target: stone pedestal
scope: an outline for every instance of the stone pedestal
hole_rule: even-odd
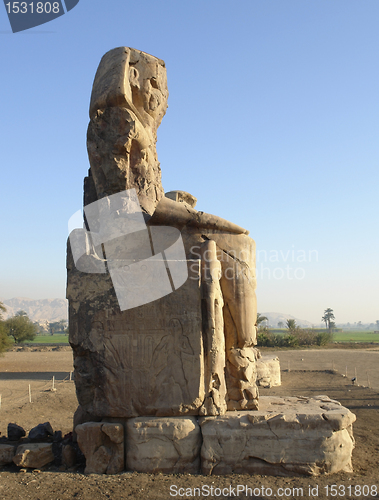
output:
[[[89,422],[77,426],[75,429],[79,446],[86,459],[85,473],[108,474],[115,474],[121,472],[124,468],[124,429],[122,424]]]
[[[136,472],[155,473],[159,472],[166,473],[199,473],[200,467],[201,430],[195,417],[174,417],[168,418],[142,417],[127,420],[126,457],[127,468]]]
[[[244,474],[289,475],[296,473],[316,476],[322,474],[352,471],[351,458],[354,442],[351,425],[355,420],[355,415],[335,401],[324,395],[312,398],[285,397],[260,397],[260,409],[256,411],[233,411],[220,416],[210,417],[141,417],[124,420],[125,427],[126,469],[147,473],[202,473],[206,475],[217,474],[221,475],[235,473]],[[94,466],[98,461],[100,441],[94,438],[94,430],[106,424],[91,423],[77,426],[78,442],[87,460],[86,472],[109,472],[109,469]]]
[[[236,473],[274,475],[290,475],[294,473],[313,475],[343,471],[352,472],[351,458],[354,442],[352,431],[352,424],[355,420],[355,415],[335,401],[331,400],[325,395],[314,398],[283,397],[260,397],[260,410],[253,412],[229,412],[225,415],[217,417],[203,417],[199,419],[203,440],[201,454],[202,474],[229,474]]]

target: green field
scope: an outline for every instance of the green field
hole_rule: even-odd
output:
[[[375,333],[372,331],[365,331],[359,330],[361,331],[348,331],[338,332],[333,334],[333,341],[336,342],[379,342],[379,333]]]
[[[359,343],[379,343],[379,332],[370,331],[362,330],[347,330],[343,331],[339,331],[333,332],[332,342],[337,343]],[[286,337],[290,332],[286,329],[269,329],[269,332],[274,335]],[[316,334],[328,331],[325,329],[311,329],[307,331],[313,332],[315,336]],[[302,345],[301,341],[299,345]]]
[[[29,341],[26,343],[31,344],[41,344],[60,343],[64,343],[68,344],[68,335],[62,334],[57,334],[53,335],[37,335],[33,341]]]

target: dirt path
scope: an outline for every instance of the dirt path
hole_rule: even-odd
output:
[[[66,433],[72,430],[72,412],[78,407],[73,382],[69,382],[70,374],[73,370],[73,359],[71,349],[54,351],[50,350],[23,351],[19,352],[15,351],[8,352],[0,358],[0,393],[1,397],[0,420],[0,434],[6,436],[7,424],[14,420],[15,411],[18,411],[26,429],[29,430],[39,423],[50,419],[51,423],[56,429],[60,429]],[[54,376],[54,386],[60,390],[52,394],[53,383]]]
[[[301,498],[312,500],[329,500],[333,498],[374,500],[378,498],[379,482],[379,391],[359,386],[352,386],[350,381],[339,374],[330,373],[333,358],[335,367],[344,371],[347,362],[354,360],[358,371],[372,370],[371,363],[379,362],[378,354],[364,351],[314,351],[282,351],[278,353],[284,370],[289,359],[291,372],[282,371],[282,387],[260,390],[262,395],[295,395],[312,396],[324,394],[338,400],[356,414],[357,420],[353,427],[356,445],[353,455],[354,473],[340,473],[329,476],[311,477],[292,477],[233,475],[229,476],[175,475],[126,473],[116,476],[84,475],[82,469],[64,472],[50,465],[42,472],[21,472],[14,466],[4,466],[0,471],[0,500],[28,499],[35,500],[122,500],[169,500],[173,498],[223,500],[255,498],[261,500],[282,498],[286,500],[297,500]],[[66,432],[72,428],[72,415],[77,406],[74,384],[69,382],[58,382],[56,391],[42,390],[34,402],[11,405],[7,410],[4,403],[0,410],[0,429],[3,434],[7,423],[12,421],[21,425],[28,431],[40,422],[50,421],[54,429]],[[38,377],[46,377],[53,373],[68,373],[72,368],[71,352],[39,353],[24,353],[8,353],[4,358],[0,358],[0,387],[16,388],[16,383],[35,380],[31,367],[37,368]],[[251,489],[247,495],[241,491],[237,497],[237,485]],[[332,496],[330,486],[338,485],[338,496]],[[180,488],[184,495],[172,494]],[[200,494],[195,492],[195,488],[204,488]],[[15,379],[21,375],[30,379]],[[317,369],[329,371],[308,371]],[[377,383],[373,376],[373,383]]]
[[[51,351],[40,350],[36,350],[30,351],[11,351],[6,353],[0,357],[0,381],[7,372],[13,373],[22,372],[35,372],[39,373],[50,372],[69,372],[73,370],[73,356],[70,348],[63,350]]]

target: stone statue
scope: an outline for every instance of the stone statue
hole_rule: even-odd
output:
[[[195,210],[196,198],[183,190],[164,194],[161,182],[161,172],[156,151],[157,129],[166,111],[168,95],[164,62],[141,51],[123,47],[109,51],[102,59],[95,77],[90,106],[90,123],[88,129],[88,153],[91,167],[84,183],[85,229],[96,229],[97,214],[112,204],[113,195],[135,189],[145,226],[124,237],[119,236],[106,244],[98,243],[85,230],[77,236],[85,240],[87,268],[78,266],[69,244],[67,293],[70,311],[70,342],[74,351],[75,379],[80,406],[77,415],[77,423],[114,417],[125,418],[146,415],[166,416],[179,415],[219,415],[229,410],[258,409],[258,395],[256,380],[256,351],[255,245],[245,229],[218,217]],[[176,285],[170,276],[172,290],[159,298],[127,310],[120,308],[112,283],[113,276],[110,262],[140,263],[140,272],[145,267],[145,291],[149,288],[149,275],[141,242],[150,241],[152,248],[161,245],[166,268],[172,270],[176,259],[166,259],[164,242],[157,243],[157,231],[164,227],[176,229],[183,242],[188,278],[180,287]],[[122,208],[112,212],[115,217],[122,216]],[[142,248],[131,256],[129,249]],[[123,205],[132,206],[129,198]],[[134,282],[129,272],[127,281]]]
[[[260,356],[256,348],[255,245],[245,229],[223,219],[196,210],[196,197],[184,191],[174,191],[164,194],[156,148],[157,129],[166,111],[168,96],[165,65],[161,60],[137,50],[121,47],[104,54],[96,74],[91,98],[88,134],[88,152],[91,167],[84,183],[84,219],[70,234],[67,256],[70,342],[74,353],[75,381],[79,406],[74,418],[74,433],[86,460],[86,472],[113,474],[127,469],[142,472],[225,474],[316,474],[351,470],[351,455],[354,444],[352,426],[356,416],[323,394],[314,398],[294,397],[283,398],[264,396],[258,401],[256,360]],[[270,385],[270,377],[260,375]]]

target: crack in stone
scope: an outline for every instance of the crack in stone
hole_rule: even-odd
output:
[[[280,440],[279,436],[275,433],[273,429],[272,429],[270,424],[269,421],[266,421],[269,429],[279,442]]]

